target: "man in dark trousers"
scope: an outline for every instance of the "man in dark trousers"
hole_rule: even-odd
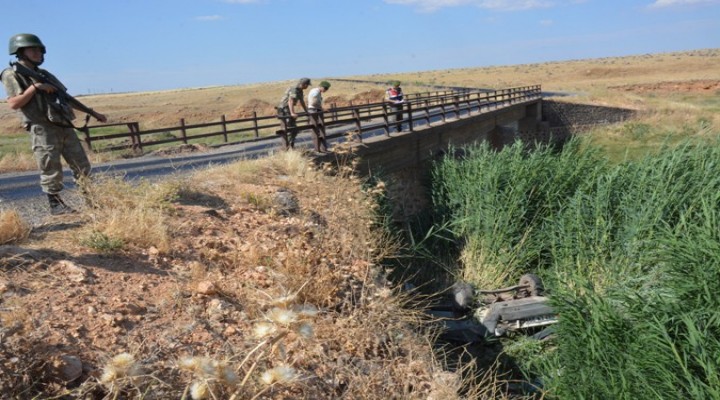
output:
[[[76,134],[72,122],[75,118],[72,108],[77,107],[71,103],[63,103],[58,100],[57,92],[66,90],[63,84],[54,76],[47,71],[38,67],[44,62],[45,46],[36,35],[23,33],[12,36],[9,42],[9,54],[17,57],[18,63],[40,76],[46,78],[42,82],[33,77],[24,75],[12,67],[2,71],[1,78],[8,96],[7,102],[11,109],[16,110],[21,119],[23,127],[31,134],[33,154],[41,171],[40,182],[42,190],[46,193],[49,200],[51,215],[71,214],[75,211],[63,202],[58,194],[64,189],[61,158],[65,159],[72,171],[76,182],[82,184],[82,180],[89,175],[91,168],[88,158]],[[102,122],[106,122],[106,116],[88,109],[93,117]]]
[[[305,113],[308,112],[304,97],[304,90],[310,86],[311,82],[310,78],[301,78],[298,83],[288,88],[283,95],[280,102],[276,108],[278,118],[281,122],[281,130],[277,132],[282,136],[286,150],[294,147],[296,137],[298,133],[296,121],[298,116],[295,105],[300,104]]]

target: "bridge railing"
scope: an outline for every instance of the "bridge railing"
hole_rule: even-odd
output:
[[[362,140],[363,133],[382,129],[387,136],[398,123],[404,125],[411,133],[417,125],[437,120],[444,122],[449,118],[459,118],[470,114],[490,111],[510,105],[536,99],[542,95],[540,85],[535,85],[489,91],[482,90],[457,92],[448,91],[408,94],[402,110],[402,118],[395,120],[398,111],[385,102],[379,102],[339,107],[332,105],[323,112],[322,119],[329,138],[350,134],[357,139]],[[149,148],[180,142],[184,144],[206,141],[213,145],[224,145],[255,142],[275,139],[283,130],[283,125],[276,115],[259,116],[254,111],[251,117],[228,120],[222,115],[219,121],[189,124],[182,117],[177,125],[171,127],[141,130],[138,122],[132,122],[89,126],[83,129],[84,140],[90,149],[100,152],[104,151],[131,150],[141,152]],[[297,122],[297,130],[308,131],[312,129],[312,122],[308,114],[300,113]]]

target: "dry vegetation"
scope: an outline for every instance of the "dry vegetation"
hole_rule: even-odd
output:
[[[27,398],[69,395],[74,398],[204,398],[221,399],[374,398],[457,398],[462,382],[457,374],[445,371],[431,349],[433,330],[420,312],[404,307],[410,299],[390,285],[375,262],[396,252],[397,243],[376,227],[375,198],[383,193],[378,187],[362,192],[360,181],[344,171],[339,174],[319,170],[299,153],[291,152],[261,160],[238,163],[158,184],[142,183],[135,185],[109,178],[93,183],[91,194],[95,207],[34,229],[27,240],[16,234],[16,246],[0,246],[2,308],[0,315],[0,391],[3,398]],[[3,228],[22,223],[3,213]]]
[[[292,152],[257,161],[239,163],[156,184],[99,178],[89,189],[94,205],[73,216],[52,219],[32,230],[11,209],[0,214],[0,270],[0,399],[66,396],[73,398],[229,398],[240,399],[265,398],[418,398],[453,399],[467,384],[455,373],[447,372],[430,347],[435,332],[420,313],[406,306],[410,299],[386,281],[377,261],[397,252],[397,243],[382,233],[374,212],[380,188],[361,191],[362,182],[347,171],[318,170],[298,153]],[[646,110],[643,120],[667,126],[694,123],[701,115],[709,126],[720,127],[720,114],[712,112],[718,93],[720,49],[681,53],[359,77],[380,82],[398,77],[407,92],[423,91],[426,84],[498,88],[542,83],[544,90],[577,92],[573,101]],[[267,114],[290,81],[269,84],[91,96],[82,99],[107,114],[113,122],[140,121],[143,129],[174,125],[181,117],[191,122],[216,121],[223,113],[229,118]],[[378,85],[335,82],[326,99],[337,103],[380,100],[383,91]],[[29,153],[4,151],[0,165],[36,167]],[[0,115],[0,132],[19,134],[16,119],[3,105]],[[497,392],[486,392],[490,399],[504,396]],[[604,136],[628,134],[605,130]]]

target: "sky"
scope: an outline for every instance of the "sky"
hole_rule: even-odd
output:
[[[283,81],[305,77],[320,79],[349,76],[521,64],[680,51],[720,47],[720,0],[61,0],[3,0],[3,21],[0,30],[7,40],[16,33],[35,33],[48,49],[43,67],[61,79],[72,95],[132,92]]]

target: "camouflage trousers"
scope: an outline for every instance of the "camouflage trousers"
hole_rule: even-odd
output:
[[[74,129],[47,124],[32,124],[30,130],[32,141],[32,149],[38,166],[41,171],[40,178],[40,184],[43,191],[48,194],[57,194],[64,188],[63,181],[63,174],[61,158],[65,160],[71,169],[76,182],[80,179],[89,175],[91,167],[87,156]]]
[[[296,118],[291,116],[290,110],[287,106],[283,108],[276,108],[277,112],[277,118],[281,121],[280,126],[281,129],[277,132],[283,138],[283,142],[286,149],[290,148],[294,148],[295,140],[299,132],[298,131]]]

